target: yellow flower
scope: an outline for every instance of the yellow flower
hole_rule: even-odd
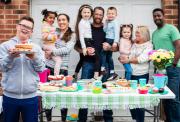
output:
[[[161,60],[162,59],[158,58],[157,57],[156,62],[161,62]]]

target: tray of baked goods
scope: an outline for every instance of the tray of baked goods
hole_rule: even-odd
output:
[[[33,47],[33,45],[31,44],[24,43],[26,44],[16,44],[14,49],[12,49],[16,52],[23,53],[30,54],[34,53],[32,49]]]
[[[110,81],[104,82],[102,86],[106,89],[105,92],[106,93],[129,93],[134,92],[134,88],[133,90],[130,86],[130,82],[125,79],[119,79],[115,81]]]
[[[54,92],[59,91],[62,86],[61,84],[57,84],[53,83],[54,84],[50,83],[44,83],[39,85],[39,90],[41,91],[50,92]]]

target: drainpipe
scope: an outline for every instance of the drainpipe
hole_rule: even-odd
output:
[[[180,31],[180,0],[178,0],[178,28]]]

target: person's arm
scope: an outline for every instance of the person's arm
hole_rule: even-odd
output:
[[[180,35],[179,31],[176,27],[172,25],[172,27],[170,31],[170,35],[171,37],[170,38],[172,39],[174,47],[175,47],[175,53],[174,51],[175,55],[174,58],[173,65],[176,66],[180,58]]]
[[[118,45],[120,34],[119,36],[120,32],[120,27],[117,21],[115,19],[114,21],[114,35],[115,33],[114,43],[117,43]]]
[[[76,34],[72,34],[72,35],[71,39],[67,42],[66,47],[59,48],[57,49],[53,49],[52,51],[52,55],[56,56],[60,56],[64,55],[69,54],[72,49],[73,49],[75,44],[75,38],[76,40],[75,35]]]
[[[32,59],[30,60],[35,71],[37,72],[41,72],[45,70],[45,59],[44,54],[42,50],[39,46],[35,45],[34,45],[33,49],[34,47],[33,51],[36,52],[32,55],[34,56],[30,58]],[[27,55],[28,57],[30,56],[28,55]]]
[[[85,38],[84,36],[85,32],[85,27],[84,29],[85,23],[83,20],[81,20],[78,26],[79,32],[79,37],[81,45],[82,48],[86,48],[84,37]]]
[[[173,41],[175,42],[173,43],[175,47],[175,54],[173,64],[176,68],[176,66],[177,64],[180,59],[180,40],[175,40],[177,41]]]
[[[106,51],[110,51],[115,52],[119,50],[119,47],[118,46],[114,47],[112,47],[109,43],[105,42],[103,44],[103,49]]]
[[[8,48],[8,44],[7,46],[8,42],[4,42],[6,43],[2,43],[0,46],[0,70],[2,71],[6,71],[10,68],[12,63],[13,63],[14,58],[18,56],[19,54],[13,52],[9,49]]]
[[[148,53],[153,50],[153,45],[150,43],[142,52],[138,57],[133,57],[129,59],[129,62],[132,63],[136,64],[148,62],[149,61],[149,57]]]

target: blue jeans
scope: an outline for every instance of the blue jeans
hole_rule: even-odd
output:
[[[83,62],[82,70],[81,79],[89,79],[93,78],[94,74],[94,67],[95,63],[89,62]],[[79,120],[77,121],[82,122],[86,122],[87,120],[88,109],[86,108],[81,108],[80,110],[79,108],[79,112],[78,116]],[[113,113],[112,110],[103,110],[103,117],[105,121],[105,122],[108,121],[110,122],[113,121],[113,116],[112,118]]]
[[[109,66],[108,67],[110,71],[114,71],[114,64],[112,56],[112,51],[104,51],[103,49],[102,54],[102,66],[100,67],[106,67],[107,62]],[[106,42],[110,44],[111,45],[112,45],[114,40],[112,39],[106,39]]]
[[[25,99],[18,99],[12,98],[5,96],[3,96],[3,111],[4,121],[2,122],[19,122],[19,117],[20,113],[21,113],[23,121],[24,122],[38,122],[38,97],[29,98]]]
[[[167,85],[171,91],[175,94],[176,98],[174,99],[168,99],[163,101],[165,113],[166,115],[167,122],[180,122],[180,67],[175,67],[171,66],[166,68],[168,79],[168,83]]]
[[[137,122],[144,122],[145,111],[144,108],[136,108],[134,109],[130,109],[130,112],[133,120],[134,118],[136,121]],[[139,80],[141,78],[145,78],[147,82],[149,79],[149,74],[145,74],[145,75],[134,76],[134,75],[131,76],[131,80]]]
[[[128,81],[129,80],[131,79],[132,71],[131,65],[129,63],[123,64],[126,74],[125,72],[125,77]]]

